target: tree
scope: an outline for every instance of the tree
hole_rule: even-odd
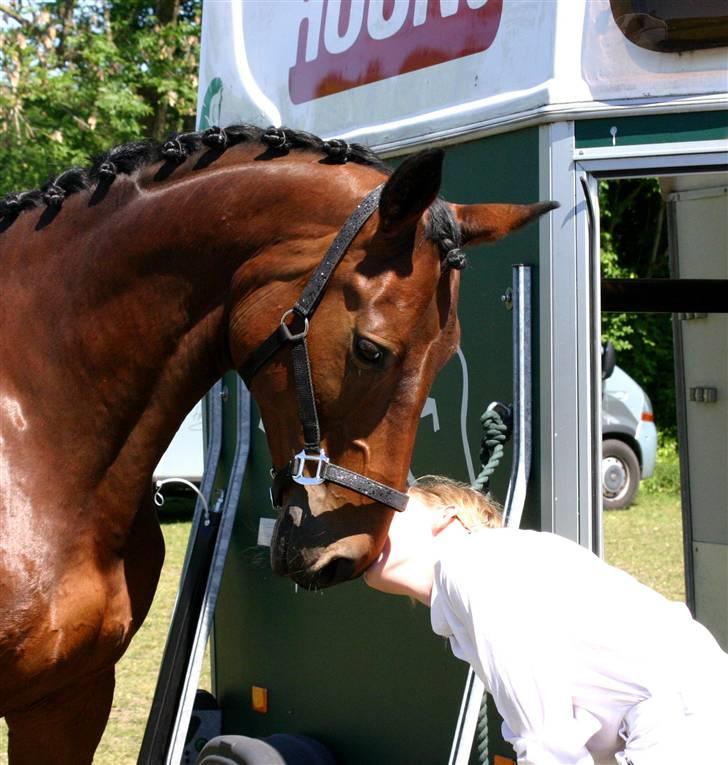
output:
[[[657,179],[651,178],[600,182],[601,267],[603,278],[661,278],[669,276],[668,251],[664,204]],[[672,326],[670,314],[605,314],[601,315],[603,341],[611,340],[617,353],[617,362],[646,390],[652,401],[657,425],[661,430],[674,435],[676,431],[676,418]]]
[[[201,1],[179,0],[117,0],[62,0],[58,2],[36,2],[32,0],[11,0],[0,4],[0,195],[40,185],[50,176],[74,165],[87,165],[91,157],[119,143],[142,137],[162,138],[168,134],[194,128],[199,54]]]

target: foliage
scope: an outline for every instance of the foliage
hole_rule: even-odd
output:
[[[603,278],[659,278],[669,276],[664,202],[656,179],[628,179],[600,183],[601,265]],[[602,318],[602,341],[611,340],[617,353],[617,363],[645,389],[653,403],[656,423],[662,432],[674,435],[676,428],[672,327],[670,314],[604,314]]]
[[[681,487],[678,448],[675,438],[665,434],[660,441],[657,452],[657,461],[655,473],[649,478],[641,482],[639,493],[651,496],[668,494],[679,497]]]
[[[74,165],[87,165],[90,158],[118,143],[145,136],[161,138],[169,133],[193,128],[195,115],[201,8],[201,0],[61,0],[53,3],[34,0],[10,0],[0,3],[0,195],[41,185],[48,177]],[[619,180],[600,184],[603,276],[667,276],[664,207],[656,180]],[[669,316],[613,314],[603,316],[603,334],[615,344],[619,362],[648,392],[654,404],[658,426],[674,433],[675,419],[671,329]]]
[[[89,158],[119,143],[145,136],[161,138],[170,132],[193,128],[195,118],[201,3],[181,0],[63,0],[59,2],[39,2],[32,0],[12,0],[0,4],[0,194],[36,187],[52,175],[74,165],[88,165]]]

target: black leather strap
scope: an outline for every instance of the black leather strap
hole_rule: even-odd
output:
[[[253,378],[258,371],[271,359],[273,355],[288,342],[287,338],[283,332],[280,323],[270,336],[257,347],[250,355],[244,364],[239,368],[238,372],[244,381],[249,389]]]
[[[320,481],[329,481],[350,489],[371,499],[399,511],[405,510],[408,500],[407,495],[353,471],[328,462],[320,444],[321,438],[306,338],[309,320],[318,305],[331,276],[359,231],[377,208],[384,183],[369,193],[357,207],[337,235],[321,261],[310,277],[294,307],[285,313],[278,326],[271,334],[249,357],[239,370],[248,387],[255,374],[285,345],[291,344],[291,360],[299,415],[304,437],[304,453],[318,456],[312,457],[321,468]],[[284,489],[293,479],[293,459],[283,470],[273,474],[271,499],[275,507],[281,507]],[[300,472],[295,479],[302,483],[303,476]]]
[[[326,480],[353,490],[372,499],[377,502],[384,504],[398,511],[404,511],[409,499],[408,495],[378,482],[372,479],[329,462],[325,469],[323,475]]]
[[[306,341],[304,338],[293,343],[291,353],[292,367],[296,392],[299,417],[302,426],[304,439],[304,451],[319,450],[321,441],[319,424],[315,401],[315,396]]]
[[[331,276],[356,236],[366,222],[377,208],[384,184],[382,184],[369,193],[356,208],[339,232],[323,258],[313,273],[295,305],[296,312],[305,317],[311,317]]]
[[[325,467],[322,475],[323,479],[350,489],[371,499],[376,502],[387,505],[397,511],[405,511],[409,498],[407,494],[396,490],[372,479],[332,463],[328,463]],[[292,480],[292,462],[286,465],[282,470],[274,473],[271,491],[271,500],[274,507],[281,508],[284,490]]]
[[[357,207],[337,235],[319,264],[310,277],[292,311],[295,325],[312,315],[331,276],[359,231],[377,208],[384,183],[369,193]],[[269,337],[258,346],[239,369],[239,373],[249,388],[254,375],[290,340],[280,323]]]

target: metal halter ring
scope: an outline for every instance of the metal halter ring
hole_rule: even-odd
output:
[[[325,479],[322,474],[330,461],[326,453],[322,448],[318,453],[308,453],[304,450],[295,455],[291,464],[291,477],[293,481],[301,485],[317,485],[323,483]],[[312,462],[316,463],[316,471],[315,476],[305,476],[303,472],[306,462]]]
[[[304,316],[304,327],[302,331],[298,333],[292,333],[289,327],[286,323],[286,318],[290,315],[297,312],[292,308],[286,311],[282,316],[280,322],[280,328],[284,335],[286,340],[290,342],[294,342],[303,339],[307,336],[309,327],[309,319]]]

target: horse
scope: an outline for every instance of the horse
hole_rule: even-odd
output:
[[[429,149],[406,159],[393,173],[367,148],[288,129],[235,125],[173,136],[165,142],[136,141],[112,148],[87,168],[70,168],[38,188],[0,199],[0,258],[3,292],[0,310],[0,713],[8,722],[10,765],[91,763],[108,718],[114,689],[114,668],[149,610],[164,558],[163,541],[152,500],[151,473],[187,412],[225,371],[241,369],[262,415],[276,477],[279,515],[271,548],[273,570],[312,590],[358,577],[381,551],[392,514],[402,507],[416,424],[433,379],[458,345],[457,297],[464,246],[500,238],[554,207],[551,203],[456,205],[439,198],[443,150]]]

